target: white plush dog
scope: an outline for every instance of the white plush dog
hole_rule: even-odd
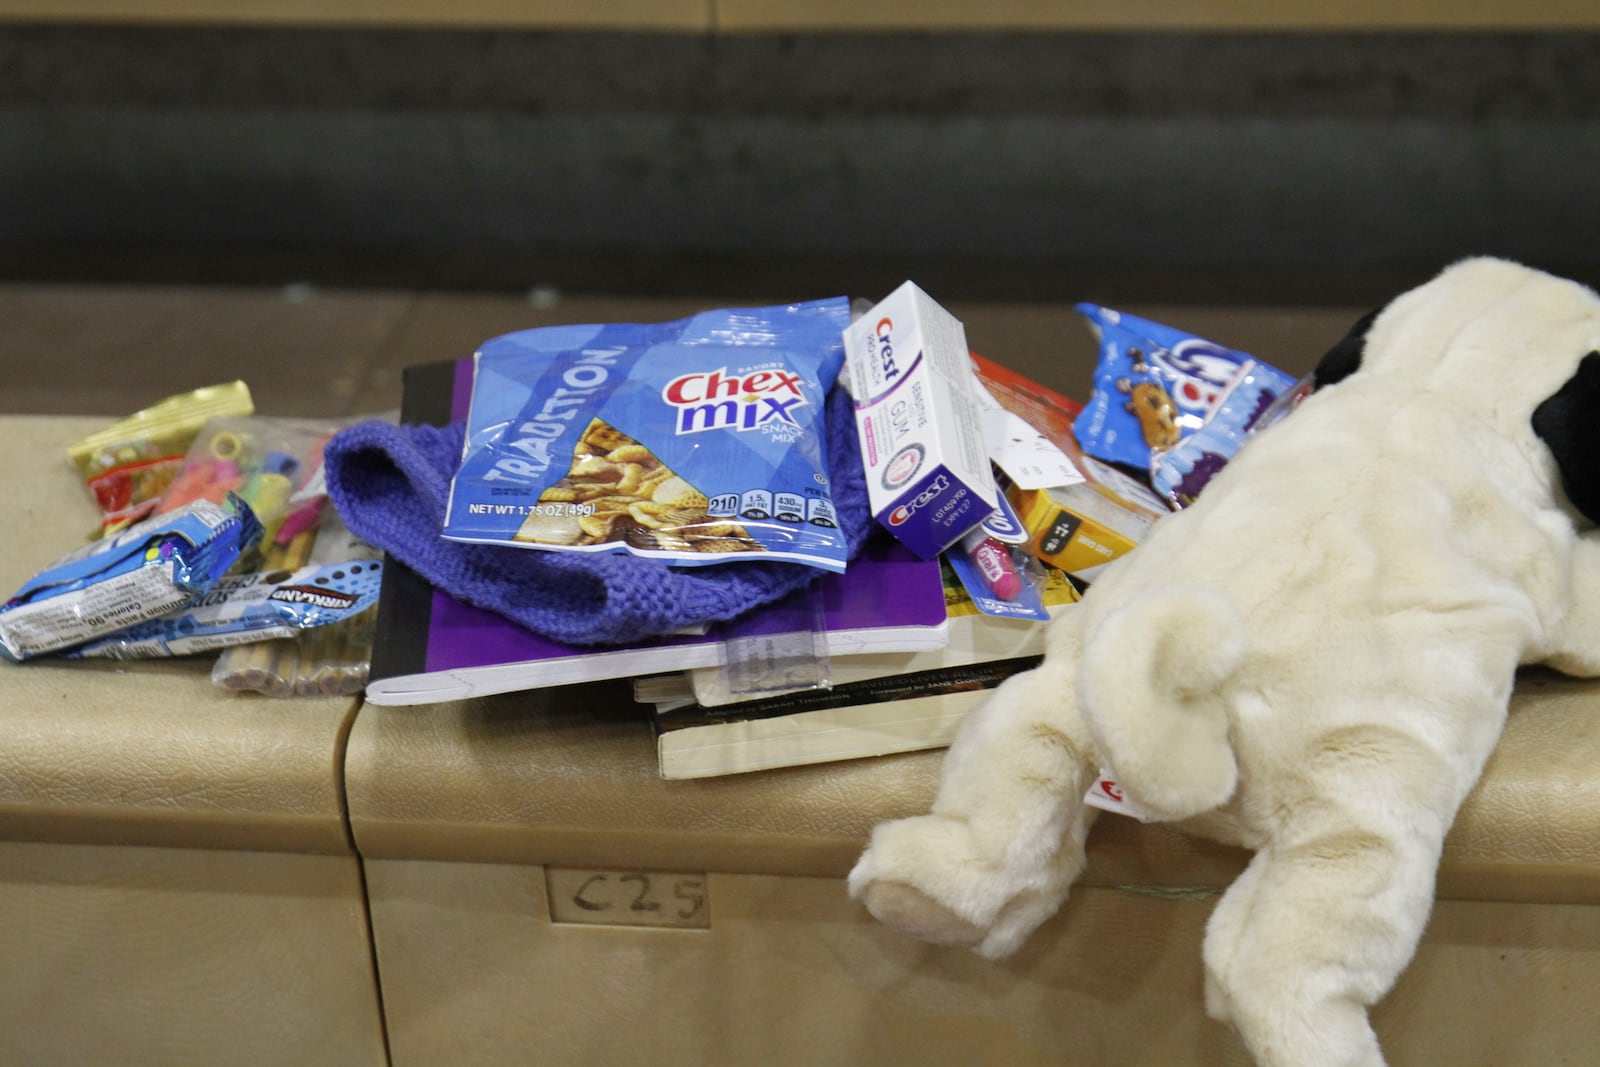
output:
[[[1232,1024],[1261,1065],[1372,1065],[1384,1062],[1366,1014],[1410,961],[1429,914],[1442,840],[1500,735],[1517,666],[1537,662],[1586,677],[1600,674],[1600,438],[1600,297],[1582,286],[1499,259],[1462,261],[1365,320],[1318,365],[1316,390],[1291,416],[1254,437],[1190,508],[1160,521],[1144,544],[1106,570],[1080,603],[1053,623],[1044,665],[1008,681],[968,721],[947,755],[932,814],[879,824],[848,885],[880,921],[926,939],[1005,957],[1061,905],[1085,861],[1084,842],[1094,813],[1082,800],[1102,767],[1153,817],[1255,851],[1253,860],[1215,908],[1204,943],[1208,1012]]]

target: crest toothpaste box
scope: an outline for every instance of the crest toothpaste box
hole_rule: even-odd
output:
[[[845,329],[845,348],[871,508],[878,522],[920,556],[932,559],[985,519],[997,506],[994,479],[985,446],[969,351],[961,322],[909,280]]]

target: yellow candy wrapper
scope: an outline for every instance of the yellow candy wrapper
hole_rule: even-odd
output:
[[[68,455],[81,472],[103,514],[102,535],[120,530],[148,516],[182,467],[188,449],[208,420],[219,415],[251,415],[255,409],[248,387],[243,381],[233,381],[174,395],[129,416],[69,446]]]

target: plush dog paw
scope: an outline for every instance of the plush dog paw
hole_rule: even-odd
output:
[[[968,947],[988,958],[1010,955],[1040,923],[1058,908],[1081,864],[1056,855],[1031,856],[1026,863],[981,849],[967,820],[934,815],[926,815],[879,824],[869,845],[849,877],[849,892],[884,924],[933,943]]]
[[[875,919],[895,930],[931,943],[970,948],[982,943],[987,933],[983,928],[963,919],[914,886],[899,882],[874,880],[866,883],[860,892],[860,899]]]

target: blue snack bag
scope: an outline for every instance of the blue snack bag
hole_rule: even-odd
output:
[[[462,461],[451,485],[443,533],[447,539],[553,551],[627,552],[689,566],[736,560],[788,560],[836,572],[844,570],[848,546],[834,514],[824,453],[823,401],[844,362],[842,331],[849,321],[849,303],[843,297],[774,307],[709,311],[672,323],[565,326],[526,330],[490,340],[477,352]]]
[[[1151,486],[1175,509],[1191,505],[1209,479],[1231,459],[1281,397],[1296,389],[1297,382],[1286,373],[1253,359],[1242,369],[1203,425],[1173,448],[1154,456],[1151,468]]]
[[[1155,455],[1172,448],[1203,424],[1214,405],[1251,357],[1185,331],[1086,302],[1075,309],[1086,318],[1099,339],[1099,356],[1090,400],[1073,425],[1081,451],[1099,459],[1147,474]]]
[[[344,621],[376,606],[381,588],[382,560],[359,560],[306,566],[299,569],[225,575],[204,594],[185,607],[85,643],[65,653],[69,658],[149,659],[196,654],[271,639],[293,637],[305,630]]]
[[[0,609],[0,653],[17,661],[70,647],[183,607],[210,590],[245,552],[260,541],[263,530],[252,510],[231,492],[221,505],[202,500],[149,519],[67,555],[31,578]]]

